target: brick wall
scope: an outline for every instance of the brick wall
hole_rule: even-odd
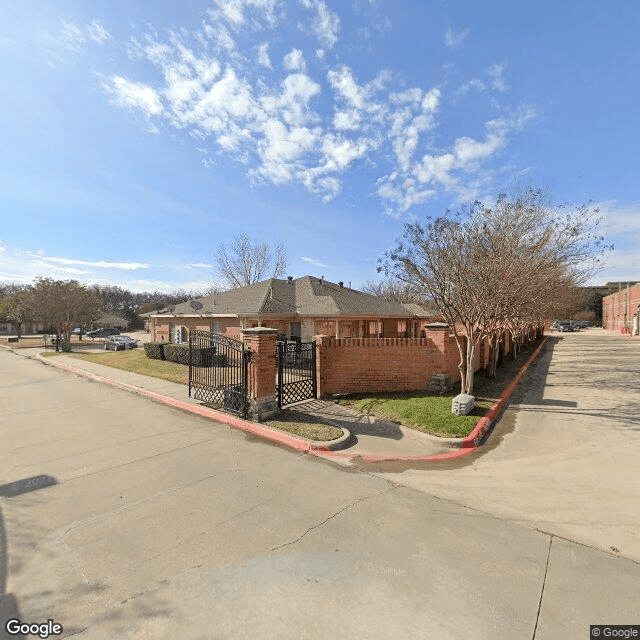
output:
[[[432,373],[447,373],[453,382],[460,379],[458,368],[459,354],[454,338],[446,330],[430,331],[427,338],[335,338],[324,336],[316,336],[318,348],[317,354],[318,394],[322,395],[360,392],[426,390],[429,386]]]
[[[458,366],[461,357],[455,339],[448,329],[425,329],[427,338],[366,338],[354,339],[317,336],[317,380],[319,396],[344,393],[425,390],[429,388],[432,373],[446,373],[453,383],[461,380]],[[476,371],[487,366],[491,354],[488,338],[479,344],[475,352],[474,367]],[[507,348],[511,348],[509,338],[505,336]]]
[[[638,309],[640,305],[640,283],[627,288],[623,288],[619,291],[604,297],[602,300],[602,317],[603,327],[607,330],[622,333],[633,333],[635,328],[637,336]]]

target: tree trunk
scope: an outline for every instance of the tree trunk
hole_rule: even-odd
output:
[[[466,365],[466,391],[462,392],[473,396],[474,372],[475,342],[470,339],[467,342]]]

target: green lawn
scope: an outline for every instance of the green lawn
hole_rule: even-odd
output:
[[[79,353],[66,354],[77,358],[120,369],[187,385],[189,366],[177,363],[147,358],[144,349],[139,348],[123,351],[106,351],[102,353],[83,354]]]
[[[475,409],[468,416],[455,416],[451,411],[454,394],[442,396],[425,392],[406,393],[372,394],[355,394],[343,397],[338,402],[368,414],[412,428],[422,432],[438,436],[459,438],[468,436],[493,402],[487,398],[476,397]]]

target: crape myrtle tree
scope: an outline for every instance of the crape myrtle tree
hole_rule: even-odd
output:
[[[54,327],[57,335],[62,339],[62,351],[70,351],[70,335],[73,326],[85,326],[98,318],[102,311],[101,299],[93,289],[74,280],[63,281],[40,277],[30,289],[30,300],[31,312],[34,319]]]
[[[362,291],[378,297],[388,301],[400,304],[409,303],[417,303],[424,302],[419,293],[409,284],[403,281],[392,278],[388,278],[378,281],[366,281],[362,287]]]
[[[602,237],[597,235],[598,211],[587,205],[552,207],[544,191],[527,188],[500,195],[493,207],[477,202],[423,223],[418,221],[405,224],[404,234],[382,260],[379,269],[400,280],[434,301],[453,333],[460,355],[461,391],[469,394],[473,392],[475,354],[480,341],[487,337],[494,342],[511,325],[517,334],[524,323],[542,322],[565,286],[575,286],[597,271],[602,254],[607,248]]]
[[[224,242],[219,245],[216,257],[216,273],[227,286],[232,289],[256,283],[267,277],[280,277],[285,274],[287,267],[287,255],[284,245],[280,244],[274,248],[267,242],[260,242],[254,241],[246,234],[242,234],[233,238],[231,245],[227,246]]]

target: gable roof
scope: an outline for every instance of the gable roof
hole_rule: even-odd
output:
[[[401,305],[354,289],[311,276],[305,276],[297,279],[283,280],[274,278],[243,287],[197,299],[203,306],[196,312],[189,301],[176,305],[172,313],[177,316],[274,315],[291,315],[311,317],[326,316],[341,316],[412,317],[412,313]],[[167,309],[152,315],[166,315]]]

